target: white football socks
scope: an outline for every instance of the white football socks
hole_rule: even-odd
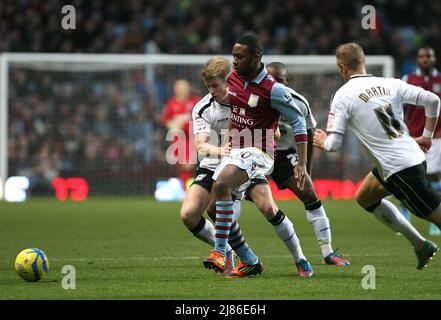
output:
[[[329,220],[324,209],[323,205],[320,204],[319,208],[312,210],[306,210],[306,216],[307,220],[312,226],[317,239],[320,245],[323,257],[330,255],[333,251],[331,244],[331,232]]]
[[[409,222],[400,212],[397,207],[387,200],[383,199],[378,207],[375,208],[372,213],[376,216],[375,217],[392,230],[396,232],[399,232],[404,235],[415,248],[420,248],[425,239]]]
[[[273,225],[278,236],[284,243],[294,258],[295,262],[297,262],[301,259],[307,260],[302,251],[299,240],[294,229],[293,223],[279,210],[275,218],[271,219],[270,221]],[[275,219],[279,217],[276,221]]]

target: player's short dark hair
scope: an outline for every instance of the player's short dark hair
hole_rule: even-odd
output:
[[[256,35],[252,33],[246,33],[237,40],[236,43],[247,46],[248,52],[252,55],[257,55],[255,54],[262,56],[263,54],[263,47],[261,43],[258,39]]]
[[[275,72],[270,72],[273,77],[277,81],[281,83],[286,84],[288,80],[288,69],[286,65],[280,62],[272,62],[267,65],[267,69],[273,69],[274,71]]]

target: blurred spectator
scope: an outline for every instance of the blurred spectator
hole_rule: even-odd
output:
[[[193,141],[189,138],[193,136],[191,124],[192,110],[195,104],[199,101],[199,97],[190,95],[190,85],[188,81],[184,79],[177,79],[174,83],[173,90],[174,96],[168,100],[164,109],[162,116],[162,121],[168,130],[182,130],[185,134],[186,139],[179,142],[178,148],[180,151],[176,150],[174,156],[177,157],[177,163],[179,167],[179,177],[185,186],[186,181],[192,177],[195,165],[191,163],[192,154],[196,154],[196,147]],[[178,138],[176,137],[172,143],[174,144],[178,143]],[[185,153],[181,151],[185,149]]]
[[[79,175],[91,180],[101,176],[141,174],[148,163],[162,158],[163,149],[154,149],[155,129],[163,138],[160,120],[151,115],[160,113],[159,105],[155,104],[154,99],[146,92],[144,80],[139,78],[139,69],[104,72],[95,71],[68,73],[36,70],[20,66],[11,67],[9,106],[9,173],[28,176],[31,182],[31,192],[38,193],[52,192],[51,181],[55,176],[68,177]]]

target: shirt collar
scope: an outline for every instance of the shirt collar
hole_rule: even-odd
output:
[[[431,77],[437,77],[439,73],[439,71],[435,68],[434,68],[431,74]],[[422,76],[423,74],[423,73],[420,68],[417,68],[415,74],[418,76]]]
[[[355,74],[351,76],[350,79],[358,78],[363,77],[371,77],[374,75],[370,74]]]
[[[257,76],[252,82],[259,84],[263,81],[267,74],[267,70],[264,64],[264,63],[261,62],[261,64],[260,69],[259,67],[260,72]]]
[[[261,61],[261,66],[259,67],[259,71],[260,71],[256,78],[254,80],[250,81],[253,82],[257,84],[259,84],[264,80],[268,73],[266,68],[264,64]],[[249,82],[245,80],[241,79],[244,81],[244,89],[245,87],[246,89],[250,82]]]

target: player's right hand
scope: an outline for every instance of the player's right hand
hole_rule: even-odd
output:
[[[228,142],[225,146],[221,148],[221,155],[222,157],[229,156],[232,148],[232,143],[230,142]]]
[[[426,153],[428,152],[432,145],[432,139],[427,137],[421,136],[416,138],[415,139],[415,140],[418,144],[423,152]]]
[[[294,168],[294,176],[297,181],[297,186],[301,191],[304,190],[304,186],[306,181],[306,177],[307,173],[306,164],[298,162],[296,166]]]
[[[313,139],[313,143],[315,147],[317,147],[321,149],[324,149],[324,143],[327,137],[327,133],[319,128],[318,127],[315,131]]]

